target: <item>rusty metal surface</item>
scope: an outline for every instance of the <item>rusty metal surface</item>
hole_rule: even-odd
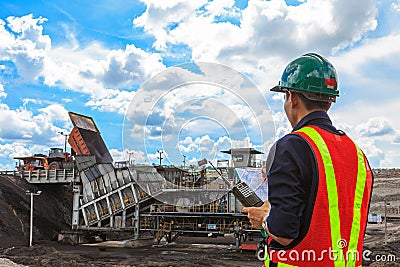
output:
[[[93,119],[90,117],[70,112],[69,113],[70,118],[74,126],[74,128],[71,133],[68,141],[71,146],[74,150],[77,155],[91,155],[95,156],[97,163],[112,163],[113,159]]]

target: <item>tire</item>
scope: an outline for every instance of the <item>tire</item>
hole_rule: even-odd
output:
[[[61,167],[61,163],[59,162],[53,162],[49,164],[48,168],[49,170],[53,170],[60,169]]]

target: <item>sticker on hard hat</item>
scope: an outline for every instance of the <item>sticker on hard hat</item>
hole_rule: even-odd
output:
[[[336,86],[336,80],[333,78],[325,78],[325,86],[326,84],[327,88],[332,89]]]

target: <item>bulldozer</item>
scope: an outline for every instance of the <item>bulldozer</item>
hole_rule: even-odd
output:
[[[16,167],[18,171],[47,170],[53,170],[66,168],[67,163],[72,162],[72,156],[67,152],[64,153],[64,150],[61,148],[50,148],[48,155],[40,154],[35,154],[31,156],[13,157],[17,160]]]

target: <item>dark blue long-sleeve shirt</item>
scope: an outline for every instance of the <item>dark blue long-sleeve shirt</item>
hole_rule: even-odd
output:
[[[271,210],[267,222],[269,231],[276,236],[294,239],[288,247],[284,247],[275,241],[271,241],[270,247],[276,249],[293,247],[300,242],[307,232],[310,223],[318,185],[318,175],[316,159],[309,144],[300,136],[293,134],[287,134],[276,142],[276,149],[274,159],[268,173],[269,199],[271,206]],[[314,111],[303,118],[293,129],[293,132],[305,126],[312,125],[316,126],[336,134],[343,135],[343,132],[339,131],[335,128],[326,112],[322,111]]]

